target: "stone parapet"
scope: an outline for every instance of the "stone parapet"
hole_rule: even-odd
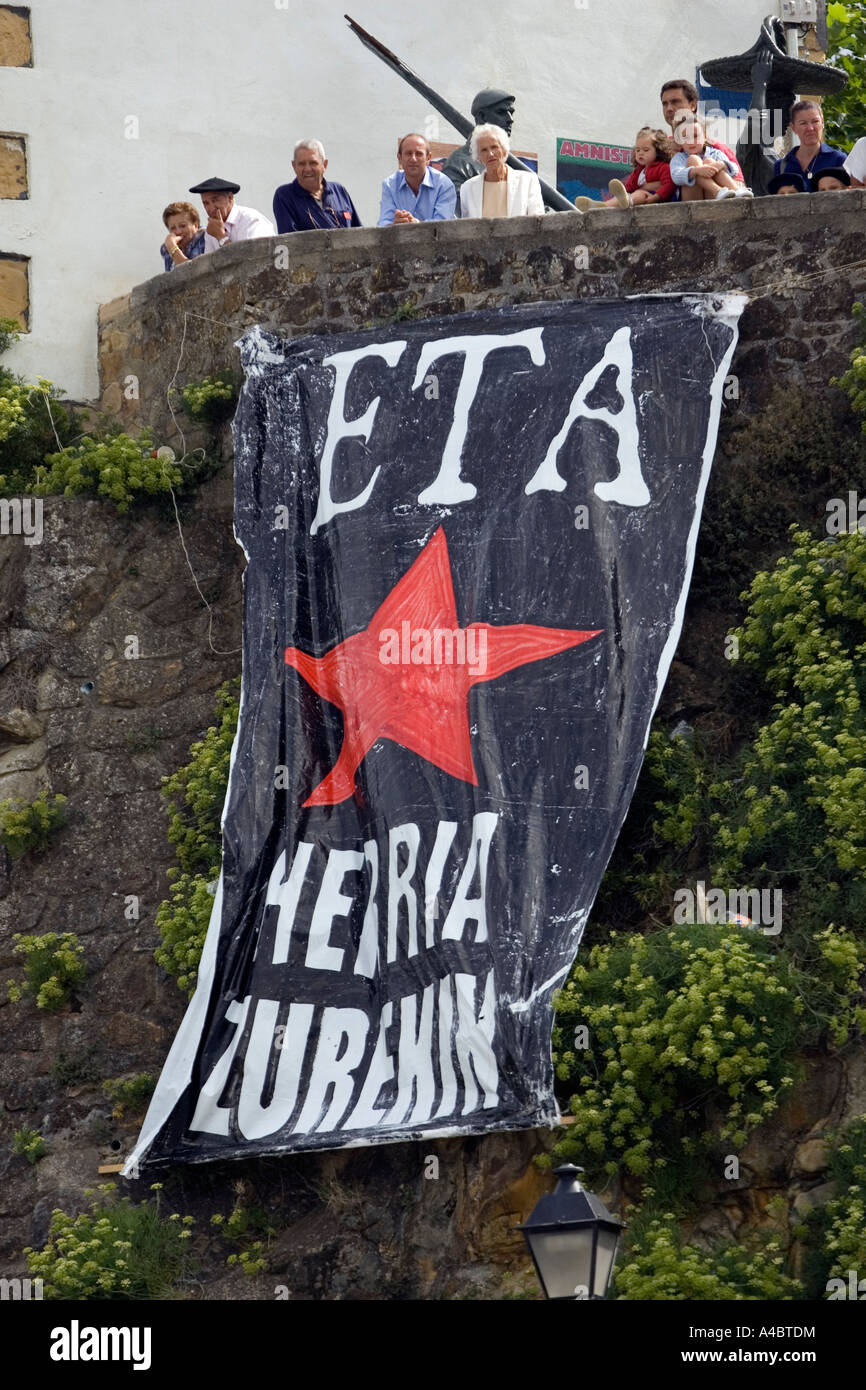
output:
[[[777,382],[824,388],[829,376],[844,368],[852,338],[850,310],[864,283],[863,230],[866,190],[845,193],[661,205],[639,209],[481,221],[458,221],[342,231],[316,231],[236,244],[150,280],[99,310],[99,352],[102,405],[132,428],[149,424],[160,441],[177,446],[181,436],[169,405],[169,389],[228,368],[240,369],[235,340],[255,323],[291,337],[332,333],[390,322],[528,302],[698,291],[744,291],[751,299],[742,317],[740,342],[734,362],[745,409],[760,408]]]

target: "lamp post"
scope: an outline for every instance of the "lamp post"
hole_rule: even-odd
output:
[[[578,1179],[584,1169],[567,1163],[554,1170],[558,1181],[556,1189],[541,1198],[521,1228],[545,1296],[549,1299],[604,1299],[610,1281],[620,1236],[625,1224],[612,1215],[598,1196],[584,1189]]]

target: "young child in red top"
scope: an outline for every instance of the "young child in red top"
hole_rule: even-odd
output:
[[[670,138],[661,130],[644,126],[637,134],[633,153],[634,169],[624,184],[616,178],[609,181],[610,198],[601,203],[585,196],[575,198],[575,205],[581,213],[598,208],[606,209],[632,207],[670,200],[675,192],[670,172],[670,161],[672,150]]]

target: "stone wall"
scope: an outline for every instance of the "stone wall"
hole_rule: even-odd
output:
[[[292,336],[336,332],[393,320],[397,314],[422,318],[515,303],[681,291],[743,290],[754,297],[742,315],[740,343],[733,365],[748,409],[764,404],[775,381],[821,387],[844,365],[851,340],[850,307],[864,281],[863,236],[866,192],[653,206],[638,210],[511,219],[488,224],[470,221],[291,235],[232,246],[155,278],[102,308],[98,321],[102,406],[131,426],[152,424],[160,441],[176,448],[183,443],[169,408],[167,389],[238,364],[235,340],[254,323]]]

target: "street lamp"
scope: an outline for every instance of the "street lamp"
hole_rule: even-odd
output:
[[[598,1196],[584,1189],[577,1178],[584,1169],[566,1163],[554,1170],[558,1183],[554,1192],[541,1198],[521,1229],[524,1235],[546,1299],[603,1299],[606,1295],[624,1223],[612,1216]]]

